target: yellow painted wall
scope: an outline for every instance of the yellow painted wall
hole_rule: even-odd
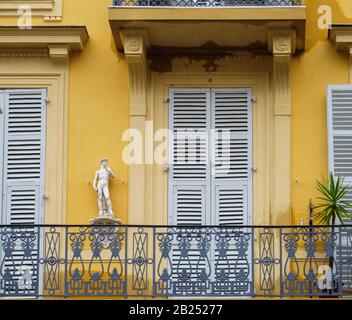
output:
[[[121,156],[122,150],[121,136],[123,131],[128,128],[128,80],[127,65],[121,54],[116,53],[108,20],[108,7],[112,4],[112,0],[63,0],[63,18],[61,22],[45,22],[42,18],[36,17],[32,19],[33,25],[83,25],[87,27],[90,38],[84,51],[70,56],[68,135],[68,170],[67,203],[67,224],[89,224],[89,219],[96,217],[98,210],[96,200],[96,195],[92,187],[92,182],[95,170],[99,168],[101,157],[108,157],[110,161],[110,166],[118,177],[125,180],[125,185],[117,180],[111,183],[111,196],[115,213],[125,224],[127,220],[127,167],[123,164]],[[16,18],[0,18],[2,25],[11,25],[16,24]]]
[[[89,223],[89,219],[97,215],[96,195],[91,184],[95,171],[99,166],[100,157],[109,157],[111,167],[119,178],[123,178],[126,182],[124,186],[120,181],[113,181],[111,185],[111,196],[115,214],[121,219],[123,223],[127,223],[127,167],[122,161],[122,144],[121,137],[124,130],[128,128],[128,79],[127,66],[122,55],[116,53],[108,20],[108,6],[112,4],[110,0],[91,0],[87,1],[65,1],[62,24],[86,24],[90,37],[87,46],[82,53],[71,57],[70,70],[68,151],[68,223]]]
[[[298,224],[300,218],[304,218],[304,222],[308,224],[308,210],[309,198],[312,197],[313,203],[316,199],[315,180],[327,176],[328,166],[327,134],[326,119],[326,88],[328,84],[346,84],[349,80],[349,71],[348,58],[342,54],[336,52],[334,45],[327,40],[329,30],[322,30],[318,28],[318,8],[322,5],[329,5],[332,9],[332,23],[352,23],[352,0],[307,0],[306,51],[293,59],[292,78],[292,142],[293,146],[292,155],[292,223]]]
[[[113,0],[63,0],[63,20],[59,22],[44,22],[42,18],[33,18],[33,25],[86,25],[91,37],[83,53],[71,55],[70,66],[68,139],[68,180],[67,223],[78,224],[88,223],[97,213],[96,196],[90,184],[101,157],[105,156],[110,159],[110,165],[118,176],[126,181],[124,185],[117,181],[113,181],[111,190],[115,213],[123,222],[127,222],[127,167],[122,161],[121,154],[123,144],[121,140],[122,132],[128,128],[128,78],[127,65],[122,55],[116,52],[108,20],[108,8]],[[292,187],[293,223],[298,223],[302,216],[307,223],[308,212],[307,208],[310,197],[315,197],[315,179],[327,174],[326,88],[327,84],[342,84],[348,82],[348,58],[335,51],[334,47],[327,39],[327,30],[320,30],[317,25],[318,15],[317,10],[320,5],[331,5],[334,23],[352,23],[352,0],[306,0],[307,8],[307,34],[306,51],[293,59],[292,79],[293,113]],[[1,18],[1,25],[16,24],[15,18]]]

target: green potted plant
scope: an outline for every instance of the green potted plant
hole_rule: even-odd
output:
[[[313,218],[318,224],[330,226],[332,235],[335,231],[335,227],[337,222],[344,224],[344,219],[351,219],[352,217],[351,208],[352,210],[352,204],[345,200],[347,195],[351,188],[344,183],[344,178],[339,176],[336,179],[333,174],[330,173],[327,181],[323,178],[323,182],[317,181],[317,187],[316,187],[320,194],[321,195],[316,198],[320,200],[320,203],[313,208],[317,211],[313,214]],[[333,271],[334,261],[334,257],[330,255],[329,260],[329,266]]]

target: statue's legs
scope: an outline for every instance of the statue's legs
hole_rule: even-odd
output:
[[[104,209],[103,188],[99,187],[98,192],[98,204],[99,212],[99,216],[103,216],[104,214]]]
[[[104,196],[107,209],[108,213],[110,216],[114,216],[112,209],[112,204],[110,198],[108,186],[105,186],[103,189],[103,196]]]

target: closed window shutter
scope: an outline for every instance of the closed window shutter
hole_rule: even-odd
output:
[[[329,85],[328,90],[327,117],[328,129],[329,171],[336,176],[342,176],[346,185],[352,188],[352,85]],[[339,247],[340,254],[337,254],[338,266],[342,271],[342,279],[344,290],[348,289],[352,289],[352,269],[350,263],[350,258],[352,255],[352,235],[348,228],[342,228],[341,237],[341,247]],[[352,203],[352,191],[350,191],[345,200]],[[344,224],[351,224],[351,220],[345,220]]]
[[[212,92],[212,99],[213,125],[215,129],[214,143],[215,151],[214,155],[215,159],[215,165],[213,179],[213,194],[215,213],[213,224],[223,226],[249,225],[250,221],[248,217],[249,213],[250,196],[249,192],[251,188],[250,184],[251,166],[252,162],[251,157],[251,99],[252,95],[250,89],[214,89]],[[229,247],[234,249],[227,251],[227,259],[219,259],[220,250],[214,248],[213,253],[217,262],[215,272],[219,274],[223,271],[226,275],[230,267],[233,270],[239,270],[251,276],[250,265],[248,264],[250,252],[247,252],[247,259],[241,257],[236,247],[236,243],[232,237],[229,241]],[[229,278],[230,281],[236,282],[236,273],[230,273]]]
[[[4,169],[4,153],[3,155],[4,149],[4,135],[5,131],[4,129],[5,123],[4,119],[5,115],[4,116],[5,110],[5,92],[2,90],[0,90],[0,212],[1,210],[0,219],[0,223],[4,224],[3,203],[3,199],[4,191],[3,189],[4,185],[3,181]]]
[[[213,193],[215,209],[215,221],[212,222],[218,225],[246,225],[250,223],[248,216],[249,212],[248,207],[250,203],[249,197],[251,168],[251,91],[250,89],[214,89],[212,92],[212,99],[213,125],[215,129],[214,143],[215,149],[215,173],[213,183]]]
[[[7,90],[3,92],[5,99],[4,126],[3,183],[4,198],[3,209],[3,218],[4,224],[17,225],[33,225],[43,223],[43,211],[45,142],[46,110],[46,90],[39,89],[31,90]],[[38,241],[34,241],[32,250],[23,250],[22,243],[18,239],[13,254],[13,260],[6,260],[4,267],[14,272],[14,278],[20,282],[20,277],[28,273],[32,275],[32,287],[25,290],[27,295],[37,291],[37,278],[38,268],[37,263],[38,249]],[[20,228],[21,234],[26,233],[29,239],[34,233],[35,240],[39,238],[38,229],[34,227]],[[21,292],[21,287],[12,289]]]
[[[169,204],[170,224],[179,226],[188,225],[210,225],[232,226],[249,224],[249,196],[251,173],[251,89],[170,89],[170,109],[169,126],[174,138],[170,140],[170,154],[171,166],[169,175]],[[195,266],[200,270],[204,270],[204,274],[210,274],[211,268],[220,274],[222,268],[226,274],[229,265],[234,268],[240,266],[244,272],[249,272],[250,267],[247,260],[239,256],[239,252],[235,249],[228,252],[226,261],[218,258],[219,253],[216,247],[214,237],[208,259],[200,258],[199,245],[194,233],[188,239],[189,250],[186,256],[181,254],[180,249],[183,245],[175,234],[172,255],[172,264],[174,283],[182,284],[182,280],[178,281],[188,275],[192,281],[188,283],[187,287],[171,288],[171,293],[196,294],[204,290],[199,284],[198,274],[194,270]],[[235,240],[231,239],[230,247],[236,248]],[[231,274],[231,280],[235,280],[235,275]],[[214,271],[210,280],[214,281]]]
[[[45,103],[46,90],[13,90],[5,91],[5,135],[4,158],[4,183],[6,210],[5,219],[7,224],[37,224],[42,222],[41,217],[42,208],[43,204],[40,197],[43,193],[44,167],[45,141],[45,122],[46,117],[45,108]]]
[[[209,191],[209,179],[207,171],[209,170],[207,152],[207,132],[209,128],[209,107],[210,95],[208,90],[196,89],[176,89],[170,91],[170,129],[173,133],[173,139],[170,139],[170,157],[171,163],[169,192],[170,210],[170,220],[172,224],[183,225],[202,225],[206,224],[206,214],[207,210],[206,195]]]
[[[209,90],[195,89],[171,89],[170,94],[170,107],[169,128],[174,133],[170,140],[170,159],[171,163],[169,185],[169,211],[171,224],[180,226],[189,225],[205,225],[207,221],[208,203],[207,195],[210,191],[209,182],[207,150],[208,144],[206,140],[209,124],[209,111],[210,95]],[[171,293],[185,294],[190,288],[178,287],[176,283],[186,275],[190,276],[189,280],[197,282],[197,273],[190,270],[196,265],[207,270],[206,261],[200,259],[200,255],[196,240],[193,236],[189,243],[190,247],[187,257],[181,254],[182,241],[175,233],[172,256],[172,275],[175,286],[170,289]]]
[[[171,224],[180,225],[242,225],[250,223],[249,213],[251,182],[251,107],[251,89],[171,89],[170,94],[170,129],[173,133],[173,139],[170,139],[170,150],[171,166],[169,184],[169,208]],[[209,129],[215,129],[211,135]],[[215,159],[210,159],[213,154]]]

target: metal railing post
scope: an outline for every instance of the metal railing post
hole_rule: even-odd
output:
[[[255,241],[255,227],[251,227],[252,239],[251,252],[252,250],[251,259],[251,263],[252,277],[252,281],[251,288],[252,296],[254,297],[256,296],[255,285],[255,269],[254,271],[255,265],[254,263],[255,259],[255,249],[254,245]],[[259,255],[260,257],[260,253],[259,251]]]
[[[65,234],[65,266],[64,283],[64,298],[67,298],[68,294],[67,277],[68,269],[68,230],[69,232],[68,226],[65,226],[64,230]]]
[[[124,227],[125,237],[125,263],[124,261],[125,269],[125,275],[124,292],[124,297],[127,298],[128,296],[128,283],[129,279],[128,272],[128,235],[129,227],[125,226],[127,227]]]
[[[41,244],[40,237],[40,226],[37,226],[37,253],[36,270],[36,279],[37,277],[36,284],[36,298],[39,298],[40,278],[41,274],[40,269],[40,257],[41,251],[40,242]]]
[[[156,261],[156,227],[154,226],[152,227],[153,237],[153,247],[152,245],[153,255],[152,272],[152,297],[155,298],[156,294],[156,284],[155,286],[156,281],[155,277]]]
[[[283,296],[283,263],[282,259],[283,255],[282,252],[283,248],[282,243],[282,228],[280,225],[279,232],[279,245],[280,259],[279,257],[280,263],[280,273],[279,282],[280,298],[284,297]]]

